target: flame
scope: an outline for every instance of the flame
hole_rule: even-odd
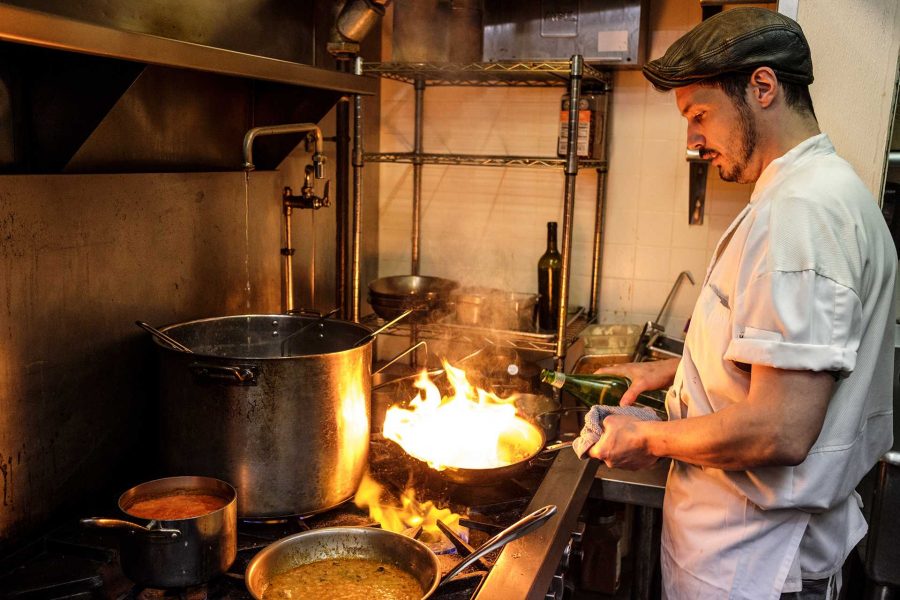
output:
[[[383,436],[396,442],[409,454],[428,463],[433,469],[442,470],[449,467],[479,469],[501,467],[524,460],[539,450],[542,443],[540,430],[517,415],[513,397],[504,399],[470,384],[464,371],[454,367],[444,360],[443,365],[454,394],[445,399],[424,370],[414,384],[422,391],[409,403],[409,410],[395,405],[388,409],[383,428]]]
[[[425,542],[437,541],[443,535],[435,522],[439,520],[456,531],[460,531],[459,515],[446,508],[440,509],[431,501],[421,503],[416,500],[414,489],[406,489],[401,496],[401,507],[382,504],[382,487],[366,473],[355,495],[354,502],[359,508],[368,508],[370,517],[381,525],[383,529],[399,533],[422,526],[422,534],[419,539]]]

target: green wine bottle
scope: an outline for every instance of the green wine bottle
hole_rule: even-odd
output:
[[[587,374],[568,374],[546,370],[541,371],[540,377],[542,381],[571,394],[588,407],[598,404],[611,405],[619,405],[621,398],[631,384],[630,379],[623,376]],[[661,419],[667,419],[665,404],[667,390],[652,390],[640,392],[634,406],[644,406],[653,409]]]
[[[542,331],[551,331],[556,330],[558,322],[558,314],[561,296],[560,285],[562,258],[557,248],[557,222],[547,222],[547,245],[545,253],[540,257],[537,268],[538,282],[538,329]]]

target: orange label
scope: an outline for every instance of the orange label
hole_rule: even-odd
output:
[[[581,123],[590,123],[591,119],[591,110],[579,110],[578,113],[578,121]],[[566,111],[561,111],[560,116],[560,122],[567,122],[569,113]]]

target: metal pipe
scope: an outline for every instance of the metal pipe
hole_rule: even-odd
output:
[[[292,208],[289,203],[283,202],[283,218],[284,246],[281,250],[283,266],[282,273],[282,304],[284,312],[290,312],[294,310],[294,299],[292,281],[293,281],[292,268],[292,258],[295,251],[292,245]]]
[[[352,194],[353,200],[351,212],[351,248],[350,317],[352,321],[359,322],[360,312],[360,254],[361,232],[361,206],[363,167],[362,99],[360,95],[354,95],[353,135],[354,143],[352,155],[353,177],[353,189]],[[362,75],[362,57],[356,57],[353,72],[358,75]]]
[[[341,96],[335,108],[335,162],[335,222],[336,226],[335,259],[335,296],[334,305],[341,307],[340,317],[347,318],[350,308],[346,300],[347,290],[347,271],[348,263],[347,240],[350,223],[349,216],[349,192],[348,187],[349,175],[350,141],[350,104],[348,96]],[[346,60],[337,60],[340,71],[345,72],[349,70],[351,64]]]
[[[248,171],[254,170],[255,166],[253,162],[252,151],[253,143],[257,137],[272,135],[309,132],[314,133],[315,149],[312,159],[315,169],[315,179],[321,179],[325,177],[325,172],[324,168],[325,158],[323,150],[323,136],[319,127],[311,123],[296,123],[271,126],[256,127],[249,130],[245,135],[243,143],[243,155],[244,159],[243,168]]]
[[[319,127],[311,123],[296,123],[289,124],[251,128],[245,135],[243,145],[244,169],[249,172],[255,169],[252,153],[253,144],[256,138],[261,136],[308,132],[314,134],[315,147],[312,159],[315,178],[320,179],[325,177],[323,145],[323,136]],[[294,250],[291,245],[291,221],[292,209],[288,203],[283,200],[283,205],[285,244],[281,251],[283,259],[283,308],[285,312],[291,312],[294,308],[292,265]]]
[[[423,78],[417,78],[414,85],[415,93],[415,113],[413,159],[413,196],[412,200],[411,271],[412,275],[418,275],[420,268],[421,213],[421,202],[422,172],[423,164],[421,156],[422,152],[422,133],[424,96],[425,84]]]
[[[597,174],[596,206],[591,280],[590,289],[590,301],[587,315],[589,320],[593,319],[598,311],[600,286],[602,266],[602,243],[605,230],[604,224],[605,218],[605,196],[606,174],[604,169],[598,167]]]
[[[561,372],[564,368],[564,360],[566,341],[566,332],[571,260],[572,232],[576,179],[578,171],[577,139],[578,133],[578,110],[583,72],[583,59],[581,55],[573,55],[571,59],[571,72],[569,88],[568,142],[566,156],[564,205],[562,235],[562,261],[560,277],[560,296],[555,357],[556,369]]]
[[[606,166],[597,167],[595,222],[593,248],[593,257],[588,315],[589,320],[593,319],[598,311],[602,269],[602,243],[605,230],[605,206]],[[601,129],[594,134],[601,136],[601,154],[598,158],[604,161],[608,160],[606,148],[607,140],[607,125],[609,121],[609,92],[605,89],[601,101],[599,123]]]

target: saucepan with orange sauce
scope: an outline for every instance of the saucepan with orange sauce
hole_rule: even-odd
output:
[[[82,519],[81,523],[86,526],[116,528],[122,532],[120,557],[123,571],[130,580],[144,586],[156,588],[184,587],[202,584],[227,571],[236,557],[237,535],[236,490],[226,482],[208,477],[182,476],[164,478],[140,484],[121,494],[118,503],[119,509],[132,520],[97,518]]]

